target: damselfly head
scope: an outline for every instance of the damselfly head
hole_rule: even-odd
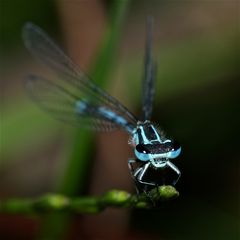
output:
[[[180,144],[176,141],[172,140],[169,141],[164,143],[166,151],[167,153],[168,151],[168,158],[172,159],[178,157],[181,152],[181,148]]]
[[[131,140],[131,144],[135,149],[135,154],[137,158],[141,161],[149,161],[150,159],[165,158],[173,158],[179,155],[179,145],[174,143],[173,141],[166,139],[150,121],[147,121],[143,122],[138,122],[137,126],[134,130],[133,132],[133,136]]]
[[[162,143],[158,142],[159,143],[138,144],[136,145],[135,150],[135,154],[138,159],[142,161],[147,161],[153,159],[162,159],[160,160],[167,159],[172,159],[178,157],[181,151],[181,147],[177,142],[169,140],[165,141],[167,142]]]

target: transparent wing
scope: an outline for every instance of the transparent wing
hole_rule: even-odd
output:
[[[153,19],[152,17],[148,17],[147,22],[147,35],[146,44],[145,57],[145,61],[144,66],[145,64],[143,83],[143,97],[142,108],[143,120],[149,120],[151,116],[152,112],[152,108],[154,95],[155,91],[155,84],[156,68],[156,64],[153,63],[152,54],[152,35]]]
[[[60,119],[75,123],[81,118],[81,125],[85,124],[90,125],[91,123],[98,124],[97,128],[103,130],[106,128],[122,127],[118,120],[122,120],[121,123],[126,122],[130,126],[136,124],[137,120],[135,116],[125,107],[121,103],[101,89],[91,82],[88,78],[60,49],[40,28],[31,23],[27,23],[23,29],[23,39],[26,46],[31,53],[38,59],[56,72],[58,77],[56,81],[51,82],[37,76],[31,76],[28,80],[27,89],[30,94],[43,108],[52,113]],[[87,107],[93,111],[76,112],[76,102],[81,102],[82,101],[87,102]],[[93,110],[99,109],[100,106],[104,106],[109,111],[108,116],[112,111],[112,118]],[[68,116],[67,116],[66,111],[72,113]]]
[[[77,96],[76,95],[60,85],[53,84],[53,82],[39,76],[34,75],[30,75],[28,78],[25,86],[30,96],[41,108],[50,113],[53,117],[57,119],[71,124],[75,126],[84,126],[88,128],[103,131],[115,130],[119,126],[105,117],[99,110],[100,106],[102,108],[103,106],[94,105],[88,104],[86,99],[82,99]],[[85,109],[81,108],[81,103],[82,106],[86,106]],[[106,105],[105,108],[109,108]]]

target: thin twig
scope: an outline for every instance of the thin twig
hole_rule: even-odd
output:
[[[31,198],[23,199],[16,199],[0,200],[0,213],[23,214],[36,214],[50,212],[56,212],[63,211],[70,212],[78,214],[94,214],[98,213],[102,211],[108,207],[127,208],[141,208],[145,209],[153,207],[152,201],[157,203],[163,201],[167,201],[175,198],[179,196],[179,194],[174,187],[170,186],[161,186],[154,189],[149,192],[151,195],[151,199],[144,194],[138,195],[133,195],[125,191],[117,190],[111,190],[102,195],[97,197],[87,196],[72,198],[63,195],[53,194],[47,194],[47,195],[32,199]]]

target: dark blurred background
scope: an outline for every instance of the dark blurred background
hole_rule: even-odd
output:
[[[239,103],[240,97],[239,42],[240,5],[237,0],[200,1],[132,0],[128,6],[110,76],[103,87],[135,113],[140,115],[141,103],[141,82],[143,71],[143,65],[146,19],[149,14],[154,16],[154,55],[158,62],[158,74],[153,121],[159,124],[166,132],[168,136],[177,139],[181,144],[184,152],[174,162],[182,172],[182,176],[176,187],[180,194],[179,199],[163,204],[159,209],[147,210],[107,210],[100,215],[84,217],[77,216],[71,221],[64,239],[235,239],[239,239],[239,179],[239,150],[240,118]],[[112,188],[117,188],[135,192],[127,167],[127,159],[134,154],[127,143],[128,138],[127,134],[120,132],[93,135],[89,132],[76,129],[56,121],[43,112],[27,97],[23,87],[24,76],[34,72],[47,76],[47,70],[33,60],[23,45],[21,38],[21,29],[25,22],[31,21],[40,26],[56,40],[81,67],[85,72],[89,72],[99,53],[100,43],[108,31],[111,9],[116,1],[46,0],[0,0],[0,72],[1,103],[0,176],[0,198],[27,197],[39,196],[48,192],[59,192],[68,193],[60,190],[65,178],[72,147],[76,133],[82,135],[78,142],[80,151],[84,152],[79,159],[87,165],[79,179],[73,192],[69,190],[69,195],[90,194],[100,194]],[[35,239],[41,230],[42,218],[2,214],[0,218],[0,239]],[[92,140],[86,139],[91,134]],[[98,84],[98,78],[93,80]]]

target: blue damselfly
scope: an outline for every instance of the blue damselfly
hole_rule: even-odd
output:
[[[51,81],[37,75],[30,75],[27,80],[26,87],[29,94],[34,101],[42,108],[58,119],[77,126],[84,126],[96,130],[105,131],[121,129],[127,132],[130,136],[129,144],[134,148],[135,157],[128,160],[128,165],[132,176],[136,184],[137,190],[147,192],[151,189],[159,185],[160,173],[157,179],[153,180],[146,174],[150,169],[158,173],[158,171],[166,168],[170,168],[175,172],[177,176],[172,184],[176,183],[180,176],[180,170],[170,161],[179,155],[181,151],[180,145],[174,141],[166,138],[160,129],[149,120],[152,113],[152,106],[155,87],[154,86],[156,75],[156,65],[153,61],[152,52],[152,19],[149,17],[147,27],[146,51],[145,55],[142,111],[143,115],[141,121],[137,118],[124,106],[120,102],[90,81],[88,77],[79,69],[47,35],[42,29],[31,23],[27,23],[23,29],[23,38],[25,45],[32,55],[42,62],[54,71],[57,76],[57,82]]]

